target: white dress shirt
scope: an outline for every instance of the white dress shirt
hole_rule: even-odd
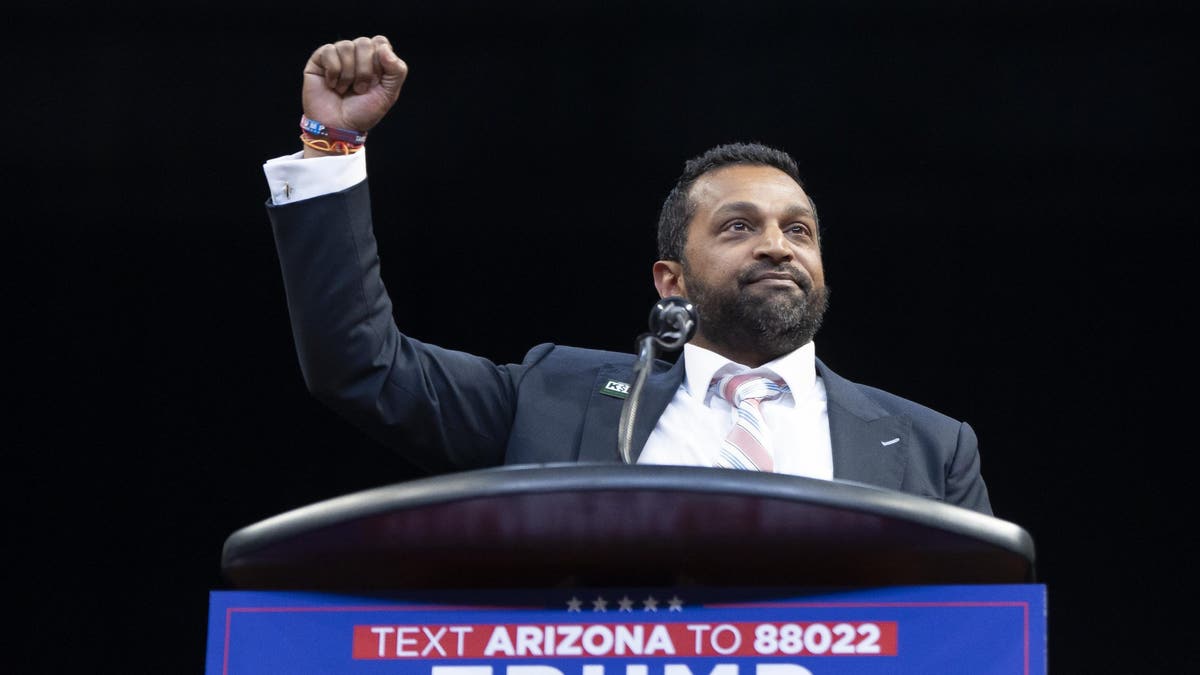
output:
[[[280,205],[343,190],[363,181],[366,177],[366,147],[356,153],[304,159],[301,152],[268,160],[263,166],[273,204]]]
[[[810,342],[795,351],[752,370],[706,349],[690,344],[684,345],[685,377],[651,434],[638,460],[638,464],[657,464],[714,466],[723,440],[733,426],[737,413],[736,408],[720,397],[710,385],[714,377],[747,372],[763,373],[783,380],[791,390],[778,398],[764,401],[760,406],[773,448],[775,472],[830,480],[834,478],[825,386],[816,373],[814,343]]]
[[[737,410],[709,388],[713,377],[744,372],[752,370],[703,348],[688,344],[684,346],[685,378],[653,430],[638,460],[639,464],[713,466],[724,438],[733,425]],[[790,388],[790,393],[762,403],[760,408],[772,438],[775,472],[824,479],[833,478],[832,456],[825,386],[815,371],[815,345],[810,342],[797,350],[755,369],[783,379]],[[366,178],[366,148],[350,155],[303,159],[301,152],[269,160],[263,166],[273,203],[277,205],[298,201],[349,188]]]

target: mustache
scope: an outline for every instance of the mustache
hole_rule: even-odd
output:
[[[761,262],[745,269],[738,274],[737,279],[739,286],[744,286],[759,280],[768,275],[784,275],[797,284],[797,286],[807,293],[812,291],[812,279],[799,268],[792,265]]]

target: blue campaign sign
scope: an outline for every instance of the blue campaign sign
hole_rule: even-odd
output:
[[[793,590],[668,588],[447,592],[347,595],[295,592],[217,591],[211,593],[206,673],[210,675],[257,673],[398,673],[406,675],[832,675],[886,673],[1044,674],[1046,670],[1046,590],[1044,584],[892,587],[862,590]]]

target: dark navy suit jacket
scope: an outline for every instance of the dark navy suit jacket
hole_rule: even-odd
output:
[[[394,321],[393,307],[381,279],[366,181],[341,192],[282,206],[267,205],[277,245],[299,361],[309,391],[383,444],[405,451],[407,459],[431,472],[459,471],[498,465],[568,462],[618,462],[617,429],[623,400],[601,392],[609,380],[632,383],[635,355],[542,344],[530,350],[521,364],[498,365],[478,356],[429,345],[401,334]],[[986,487],[981,477],[976,436],[970,426],[903,398],[841,378],[818,360],[816,365],[826,387],[835,479],[902,491],[991,514]],[[631,447],[638,454],[685,376],[682,356],[675,365],[659,361],[647,380]]]

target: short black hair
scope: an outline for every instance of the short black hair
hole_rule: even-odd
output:
[[[687,235],[687,227],[695,212],[695,205],[690,198],[690,192],[695,182],[706,173],[729,165],[758,165],[774,167],[788,175],[804,188],[795,160],[787,152],[755,142],[743,143],[739,142],[716,146],[685,162],[683,172],[665,199],[659,216],[657,238],[658,258],[662,260],[682,261]],[[812,207],[815,215],[815,203]]]

